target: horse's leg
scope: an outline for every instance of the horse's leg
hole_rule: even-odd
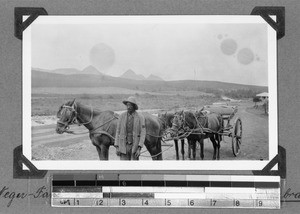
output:
[[[194,140],[193,139],[191,144],[192,150],[193,160],[196,160],[196,142],[198,142]]]
[[[191,146],[192,148],[191,144],[191,141],[188,137],[187,139],[188,143],[188,159],[191,159]]]
[[[96,147],[98,154],[100,160],[105,160],[103,155],[102,152],[101,148],[97,145],[94,147]]]
[[[109,137],[105,135],[92,136],[90,135],[91,140],[94,146],[96,147],[100,160],[108,160],[109,158],[109,151],[110,143],[111,141]]]
[[[214,150],[213,159],[214,160],[216,160],[217,146],[217,144],[215,140],[214,136],[211,136],[209,137],[213,145]]]
[[[218,134],[215,135],[215,136],[217,143],[217,160],[220,160],[220,148],[221,136]]]
[[[185,151],[184,148],[185,142],[183,138],[181,141],[181,148],[182,160],[185,160],[184,155],[185,155]]]
[[[179,156],[178,147],[178,140],[174,140],[176,153],[176,160],[179,160]]]
[[[109,146],[108,146],[104,144],[103,144],[100,146],[101,150],[101,154],[103,158],[103,160],[108,160],[109,158]]]
[[[204,158],[204,140],[202,137],[199,141],[200,147],[200,156],[203,161]]]
[[[156,156],[157,154],[156,160],[163,160],[162,153],[161,143],[161,139],[159,138],[156,145]]]
[[[152,160],[162,160],[161,142],[160,138],[157,142],[157,145],[151,145],[150,141],[147,138],[145,141],[145,145],[151,156]]]
[[[99,140],[97,138],[90,134],[90,139],[93,145],[96,147],[98,155],[100,160],[103,160],[103,158],[101,154],[101,148],[99,146]]]

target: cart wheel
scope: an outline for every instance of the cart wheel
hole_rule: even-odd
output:
[[[241,143],[242,141],[242,122],[240,118],[237,118],[235,121],[233,129],[234,129],[232,133],[232,150],[235,157],[239,154],[240,150]]]

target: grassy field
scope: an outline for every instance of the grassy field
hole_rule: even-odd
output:
[[[89,90],[85,88],[79,91],[81,89],[72,90],[68,88],[59,91],[64,93],[58,93],[57,88],[52,91],[48,88],[32,89],[32,116],[38,116],[55,115],[57,112],[59,107],[64,103],[75,98],[79,102],[83,104],[89,105],[101,110],[125,110],[125,107],[122,102],[126,97],[134,95],[137,99],[139,105],[139,109],[162,109],[168,111],[181,108],[192,109],[197,108],[219,101],[219,98],[214,97],[213,95],[197,91],[168,91],[161,93],[153,93],[141,91],[127,90],[120,90],[112,89],[110,93],[107,88],[100,90],[93,89]]]

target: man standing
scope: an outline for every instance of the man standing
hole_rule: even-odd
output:
[[[143,147],[146,135],[145,122],[143,115],[137,112],[138,106],[135,97],[130,97],[122,102],[127,106],[127,112],[122,113],[119,118],[117,126],[115,141],[116,153],[120,158],[120,160],[139,160],[141,149]]]

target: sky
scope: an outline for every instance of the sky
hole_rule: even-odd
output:
[[[157,22],[137,23],[85,23],[65,24],[61,21],[49,24],[32,23],[31,28],[31,67],[45,69],[74,68],[81,70],[90,65],[94,66],[102,73],[113,76],[119,76],[129,69],[133,70],[136,74],[141,74],[147,77],[151,74],[156,75],[166,80],[210,80],[243,84],[268,86],[268,39],[267,24],[262,23],[248,24],[234,23],[230,24],[214,23],[161,23]]]

